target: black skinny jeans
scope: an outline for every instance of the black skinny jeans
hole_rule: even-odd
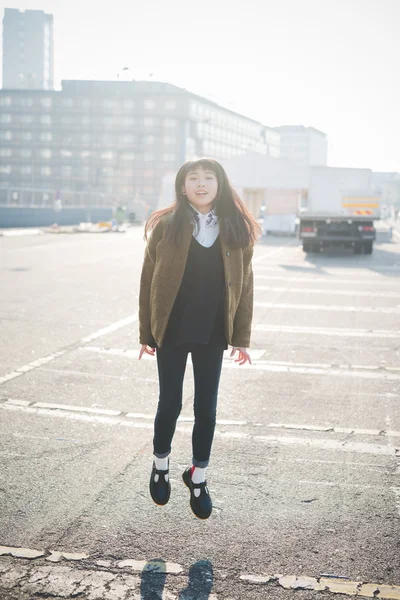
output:
[[[194,394],[194,424],[192,436],[193,466],[204,468],[208,466],[215,427],[218,390],[224,350],[223,346],[192,344],[185,344],[174,347],[165,347],[156,349],[160,389],[159,400],[154,426],[154,456],[163,458],[169,455],[171,450],[171,444],[182,405],[182,394],[184,377],[189,351],[192,356],[195,389]]]

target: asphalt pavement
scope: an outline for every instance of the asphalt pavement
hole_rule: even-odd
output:
[[[184,391],[184,404],[174,441],[171,462],[172,499],[166,507],[156,507],[149,496],[148,484],[152,460],[152,428],[158,393],[155,359],[149,357],[139,362],[137,310],[140,272],[144,248],[141,227],[123,233],[18,235],[0,237],[1,270],[0,441],[0,600],[29,600],[38,597],[116,600],[205,600],[312,599],[356,596],[400,599],[400,236],[393,236],[392,243],[376,244],[372,256],[354,255],[345,249],[306,256],[295,238],[268,237],[258,244],[254,256],[255,300],[252,346],[253,366],[238,366],[226,355],[222,372],[215,442],[207,477],[215,508],[209,521],[198,521],[190,511],[188,493],[180,477],[191,458],[193,379],[189,361]]]

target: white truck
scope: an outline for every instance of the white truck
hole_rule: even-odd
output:
[[[380,198],[372,191],[372,170],[366,169],[323,167],[310,167],[308,192],[303,199],[303,205],[298,213],[299,237],[303,244],[304,253],[317,252],[324,248],[338,246],[344,246],[353,249],[354,254],[371,254],[375,237],[374,221],[380,219]]]

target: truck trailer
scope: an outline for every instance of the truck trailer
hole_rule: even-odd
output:
[[[372,184],[372,171],[368,169],[321,167],[310,167],[308,192],[298,214],[299,224],[299,237],[302,242],[304,253],[317,252],[324,248],[341,246],[353,249],[354,254],[371,254],[373,250],[373,243],[376,236],[375,232],[374,221],[380,219],[380,197],[373,193]]]

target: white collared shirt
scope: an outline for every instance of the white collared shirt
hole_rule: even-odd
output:
[[[213,211],[208,212],[210,213],[204,214],[200,213],[192,204],[190,204],[191,208],[197,213],[198,217],[197,227],[196,224],[193,231],[193,235],[198,242],[205,247],[211,247],[214,243],[219,234],[219,227],[218,218]],[[206,226],[207,220],[212,213],[214,221],[211,226]]]

